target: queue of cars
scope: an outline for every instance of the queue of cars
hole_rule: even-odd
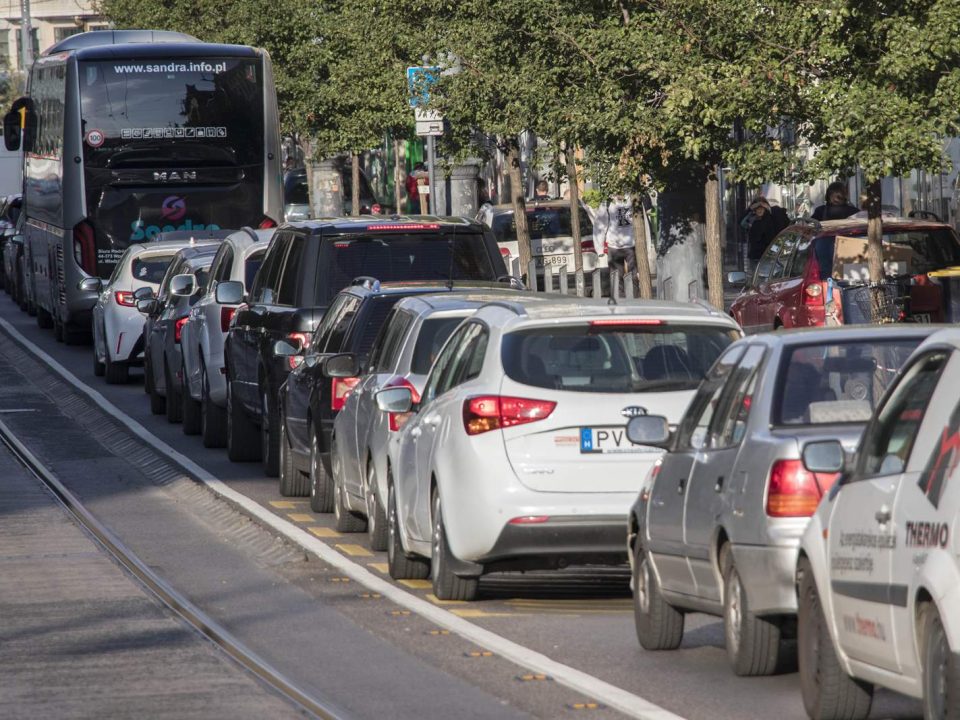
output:
[[[103,305],[95,318],[94,367],[144,362],[151,408],[239,460],[262,461],[284,496],[309,496],[313,511],[334,513],[338,532],[368,532],[373,549],[387,551],[389,575],[398,579],[429,579],[439,600],[473,600],[485,573],[589,565],[630,565],[637,640],[651,652],[679,647],[688,611],[721,615],[729,663],[739,676],[776,673],[797,652],[804,705],[812,718],[866,718],[875,684],[921,698],[927,719],[960,715],[960,406],[952,390],[960,379],[960,332],[918,323],[803,330],[745,336],[735,319],[699,303],[639,302],[619,303],[521,291],[509,283],[496,238],[477,221],[369,217],[292,223],[267,232],[244,229],[212,241],[166,241],[132,247],[101,294]],[[814,234],[807,257],[826,262]],[[791,248],[789,266],[796,265],[802,237]],[[778,259],[792,239],[776,239]]]

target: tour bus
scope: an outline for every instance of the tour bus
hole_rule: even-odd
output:
[[[282,177],[276,97],[270,59],[265,51],[245,46],[206,44],[186,34],[134,29],[130,31],[96,31],[74,35],[46,50],[31,68],[27,96],[16,101],[4,121],[4,139],[9,150],[24,146],[23,188],[26,217],[25,242],[30,258],[30,276],[40,327],[54,327],[56,339],[74,343],[88,334],[98,283],[87,278],[108,278],[126,247],[166,231],[275,226],[282,218]]]

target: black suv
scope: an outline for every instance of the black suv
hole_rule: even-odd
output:
[[[384,281],[510,282],[493,234],[478,222],[457,218],[366,216],[362,218],[338,218],[287,224],[277,230],[247,298],[238,308],[225,341],[227,385],[228,456],[235,461],[262,459],[266,474],[276,476],[279,471],[279,426],[277,405],[278,389],[298,359],[274,354],[274,344],[282,339],[304,350],[335,295],[359,276],[372,276]],[[239,283],[219,283],[217,297],[243,292]]]

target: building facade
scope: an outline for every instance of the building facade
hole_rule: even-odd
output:
[[[72,35],[90,30],[107,29],[109,24],[95,11],[92,0],[31,0],[31,15],[33,56],[37,57],[41,52],[58,42]],[[20,71],[22,62],[21,34],[21,2],[10,2],[0,9],[0,69],[5,67],[10,71]]]

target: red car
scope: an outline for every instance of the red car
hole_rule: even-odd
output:
[[[869,321],[869,308],[859,307],[858,290],[867,280],[866,238],[867,228],[865,212],[844,220],[823,222],[807,221],[787,227],[774,239],[759,262],[750,281],[743,272],[729,273],[730,284],[743,284],[744,288],[732,304],[730,312],[747,334],[781,328],[809,327]],[[884,264],[888,282],[894,280],[902,289],[897,306],[899,314],[895,319],[919,322],[941,322],[945,320],[942,287],[927,276],[930,272],[960,265],[960,239],[951,227],[942,223],[900,218],[883,219]]]

